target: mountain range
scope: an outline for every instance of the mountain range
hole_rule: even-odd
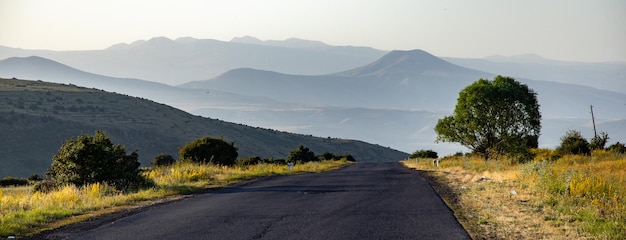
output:
[[[497,74],[511,76],[537,91],[543,117],[540,145],[553,148],[568,129],[580,130],[588,139],[594,133],[588,106],[593,104],[598,130],[609,133],[610,142],[626,142],[626,95],[621,90],[626,83],[618,77],[606,77],[603,84],[581,82],[577,71],[565,71],[584,65],[589,73],[610,72],[624,69],[625,63],[565,63],[536,57],[496,57],[481,59],[440,58],[422,50],[400,51],[384,51],[363,47],[333,47],[320,42],[297,39],[282,41],[262,41],[249,36],[226,42],[185,38],[173,40],[160,38],[113,46],[105,50],[69,52],[45,52],[41,56],[59,61],[64,64],[38,57],[8,58],[0,62],[0,76],[35,79],[93,87],[144,98],[173,106],[191,113],[232,122],[316,136],[357,139],[409,152],[419,149],[432,149],[445,153],[467,150],[455,144],[435,144],[434,123],[443,116],[451,114],[460,89],[481,78],[491,78]],[[117,76],[129,76],[133,78],[115,78],[84,72],[84,68],[58,60],[62,58],[82,60],[83,67],[88,65],[98,73],[108,72],[108,66],[116,66]],[[347,56],[358,61],[332,68],[318,62],[335,56]],[[179,72],[192,71],[171,82],[147,78],[140,78],[138,73],[164,76],[172,72]],[[13,49],[0,49],[0,56],[27,55],[37,51]],[[232,64],[230,68],[212,76],[192,69],[224,69],[219,59]],[[133,58],[133,71],[126,71],[125,61],[117,62],[101,55]],[[554,71],[533,71],[541,68],[551,70],[550,66],[559,66],[562,78],[551,81]],[[206,50],[213,44],[224,46],[228,51]],[[266,66],[248,64],[252,57],[258,63],[265,62]],[[309,66],[293,67],[294,59]],[[477,62],[483,64],[479,70],[473,69],[472,64]],[[268,66],[269,62],[281,66],[273,68]],[[193,53],[193,46],[204,46]],[[203,61],[186,61],[196,57]],[[522,77],[534,73],[536,78]],[[325,58],[310,57],[316,53]],[[510,68],[499,68],[501,62]],[[101,62],[107,62],[106,66],[98,67]],[[49,68],[46,73],[35,71]],[[144,79],[161,83],[148,82],[138,79]],[[268,51],[266,56],[258,53]],[[160,67],[148,67],[155,64]]]
[[[507,57],[501,56],[493,56],[482,59],[452,58],[442,58],[452,63],[474,69],[479,69],[487,72],[498,73],[505,73],[508,75],[523,78],[564,83],[575,84],[592,87],[604,90],[614,91],[622,93],[626,93],[626,63],[622,62],[604,62],[600,63],[584,62],[577,62],[557,61],[543,58],[537,55],[527,54]]]
[[[392,51],[379,59],[369,64],[349,70],[330,74],[318,75],[292,75],[275,72],[245,68],[231,70],[213,79],[202,81],[193,81],[179,86],[192,89],[214,89],[252,96],[266,96],[280,101],[301,103],[309,105],[324,106],[342,106],[372,108],[414,109],[448,109],[455,104],[455,98],[437,98],[441,92],[450,89],[457,92],[464,86],[482,77],[489,77],[490,74],[460,67],[446,62],[422,50],[411,51]]]
[[[0,47],[0,58],[37,56],[49,59],[89,72],[114,77],[143,79],[173,85],[181,84],[190,81],[211,78],[235,68],[246,67],[295,74],[322,74],[339,71],[369,63],[385,54],[385,51],[364,47],[343,46],[339,47],[325,45],[313,48],[309,47],[304,48],[300,45],[293,47],[274,46],[270,44],[264,44],[259,40],[250,42],[252,38],[235,39],[229,42],[208,39],[180,38],[173,40],[162,37],[157,37],[149,40],[139,40],[129,44],[123,43],[117,44],[103,50],[70,51],[27,50],[4,47]],[[308,42],[306,41],[293,39],[287,42]]]

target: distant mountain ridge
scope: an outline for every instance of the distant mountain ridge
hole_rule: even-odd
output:
[[[296,38],[289,38],[285,40],[281,41],[273,40],[269,40],[263,41],[257,38],[250,36],[246,36],[242,37],[237,37],[233,38],[230,42],[237,43],[252,44],[272,46],[294,48],[327,48],[332,47],[327,44],[320,41],[315,41],[307,40]]]
[[[88,72],[114,77],[143,79],[173,85],[178,85],[191,81],[213,78],[230,70],[240,68],[250,68],[296,75],[318,75],[341,72],[371,63],[389,52],[366,47],[334,46],[318,41],[294,38],[283,40],[262,40],[249,36],[234,38],[230,41],[184,37],[173,40],[161,36],[146,40],[138,40],[131,43],[120,43],[103,50],[75,51],[58,51],[21,49],[0,46],[0,58],[38,56],[53,60]],[[544,58],[535,54],[524,54],[513,56],[492,56],[481,59],[474,59],[447,57],[443,59],[457,65],[482,71],[521,78],[577,84],[594,87],[600,89],[626,93],[626,62],[614,62],[594,63],[558,61]]]
[[[210,80],[190,82],[179,86],[194,89],[213,89],[232,92],[244,95],[261,96],[267,96],[283,102],[298,102],[309,105],[321,106],[325,105],[378,108],[415,109],[424,108],[439,110],[449,108],[453,103],[455,99],[446,99],[434,103],[427,100],[432,97],[437,96],[438,92],[447,89],[457,90],[481,77],[489,77],[491,74],[459,67],[444,61],[422,50],[411,51],[392,51],[370,64],[350,70],[324,75],[293,75],[254,69],[234,69]],[[426,85],[431,89],[419,88]],[[394,98],[388,98],[389,94],[393,94]]]
[[[125,78],[147,79],[171,85],[178,85],[189,81],[212,78],[234,68],[253,68],[295,74],[323,74],[340,71],[368,63],[380,57],[387,52],[366,47],[332,46],[317,48],[285,47],[297,40],[288,40],[283,44],[255,44],[239,42],[227,42],[210,39],[180,38],[173,40],[163,37],[157,37],[147,40],[139,40],[130,44],[120,43],[103,50],[77,51],[59,51],[29,50],[0,47],[0,58],[38,56],[60,62],[82,70],[102,75]]]
[[[534,54],[527,54],[507,57],[503,56],[493,56],[482,59],[450,58],[443,58],[452,63],[469,68],[489,72],[505,74],[513,77],[580,85],[593,87],[599,89],[612,91],[620,93],[626,93],[626,62],[611,62],[599,63],[573,62],[550,60]]]

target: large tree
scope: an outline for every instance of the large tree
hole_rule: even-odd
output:
[[[529,148],[537,147],[541,124],[541,115],[536,93],[526,85],[518,82],[510,77],[496,76],[493,81],[485,79],[480,79],[463,89],[459,94],[458,101],[453,115],[445,117],[439,120],[435,128],[437,135],[437,141],[450,142],[456,142],[482,155],[487,159],[492,155],[509,154],[527,154]]]

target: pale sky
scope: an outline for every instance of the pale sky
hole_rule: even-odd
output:
[[[92,50],[103,49],[117,43],[130,43],[137,40],[163,36],[173,39],[187,37],[228,41],[235,37],[252,36],[265,40],[282,40],[292,37],[322,41],[332,45],[368,46],[385,50],[422,49],[440,57],[463,57],[480,58],[493,55],[514,55],[532,53],[553,59],[575,61],[626,61],[626,0],[384,0],[201,0],[197,1],[175,0],[171,1],[115,0],[92,1],[84,0],[0,0],[0,46],[30,49],[73,50]]]

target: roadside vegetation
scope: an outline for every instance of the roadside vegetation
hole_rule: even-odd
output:
[[[533,160],[526,163],[518,163],[515,159],[485,160],[480,155],[460,154],[442,158],[438,167],[433,165],[433,159],[413,159],[402,162],[405,166],[419,170],[432,184],[435,189],[453,210],[460,221],[474,239],[622,239],[626,234],[626,169],[626,154],[607,150],[594,150],[591,155],[560,155],[556,150],[538,149],[531,151],[536,154]]]
[[[195,140],[182,147],[180,153],[182,160],[177,161],[167,154],[161,154],[155,157],[154,166],[147,168],[138,168],[136,153],[126,154],[124,148],[118,145],[113,145],[103,132],[97,131],[94,136],[84,135],[65,142],[53,160],[50,170],[43,179],[32,177],[32,181],[10,178],[4,179],[3,183],[8,183],[0,188],[0,237],[15,236],[27,236],[41,231],[84,220],[95,215],[104,214],[144,205],[152,202],[170,198],[178,198],[183,195],[197,192],[263,176],[316,172],[335,169],[350,163],[351,155],[322,160],[318,157],[304,161],[290,156],[289,160],[261,161],[250,164],[237,164],[232,158],[237,156],[234,143],[223,143],[220,139],[208,138]],[[301,146],[293,150],[294,154],[305,148]],[[110,159],[110,161],[94,161],[98,159]],[[230,164],[217,163],[218,159]],[[121,172],[111,171],[118,168]],[[108,167],[98,165],[105,163]],[[112,157],[113,152],[118,157]]]
[[[474,239],[621,239],[626,235],[626,154],[626,146],[619,142],[607,147],[608,134],[603,132],[587,141],[576,129],[567,131],[556,149],[537,149],[541,125],[541,115],[535,91],[509,77],[496,76],[493,81],[481,79],[461,90],[453,115],[440,119],[435,128],[438,141],[458,143],[473,151],[469,154],[460,153],[438,159],[435,154],[425,155],[426,151],[416,151],[413,155],[414,159],[403,161],[404,165],[416,169],[429,179],[435,189],[453,210],[459,220]]]

